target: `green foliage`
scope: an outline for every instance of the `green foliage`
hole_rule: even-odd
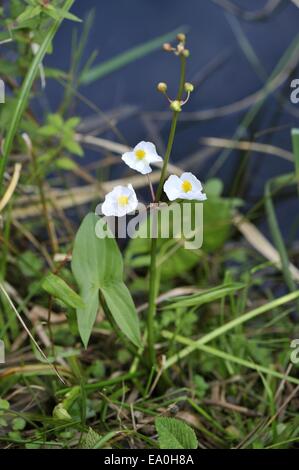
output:
[[[3,157],[0,161],[0,192],[1,194],[4,174],[10,152],[12,148],[15,135],[28,102],[32,86],[38,72],[43,59],[47,52],[50,45],[63,18],[63,15],[58,19],[54,20],[44,37],[42,42],[29,68],[20,90],[19,95],[12,113],[11,120],[6,137],[5,138],[3,149]],[[66,0],[63,7],[63,11],[64,13],[68,12],[73,3],[73,0]]]
[[[69,421],[72,419],[70,415],[66,409],[64,408],[63,404],[59,403],[60,404],[56,405],[53,411],[53,417],[58,420],[63,421]]]
[[[85,198],[71,190],[81,184],[81,176],[93,184],[96,171],[89,173],[89,167],[79,168],[79,158],[84,154],[76,135],[81,120],[77,117],[76,102],[80,100],[95,113],[91,120],[100,123],[100,131],[109,125],[115,134],[115,144],[121,141],[118,123],[127,109],[105,114],[79,92],[78,85],[94,82],[145,56],[177,33],[173,32],[127,50],[94,66],[95,52],[87,58],[85,49],[94,14],[91,10],[83,29],[76,24],[71,41],[69,67],[63,70],[47,67],[46,55],[53,52],[53,38],[62,19],[79,20],[69,12],[73,0],[11,0],[0,7],[2,23],[0,34],[1,55],[0,62],[1,76],[9,89],[4,106],[0,105],[0,130],[4,155],[0,157],[0,174],[5,171],[5,190],[11,180],[15,162],[22,163],[21,176],[9,202],[0,215],[0,258],[1,262],[0,339],[4,340],[7,363],[0,365],[0,447],[29,448],[157,448],[189,449],[197,447],[198,441],[211,448],[247,447],[264,449],[297,447],[299,439],[296,400],[288,401],[288,390],[299,383],[295,363],[288,375],[291,351],[290,338],[297,338],[298,293],[295,270],[288,263],[296,264],[297,248],[292,242],[298,230],[297,220],[283,230],[274,198],[283,191],[284,202],[298,193],[299,149],[298,129],[291,130],[295,170],[266,182],[265,195],[245,216],[256,225],[268,215],[270,231],[283,265],[282,273],[267,256],[264,246],[252,246],[233,225],[234,210],[242,204],[241,200],[223,195],[223,182],[213,177],[203,185],[209,199],[203,205],[203,247],[186,251],[183,239],[157,239],[155,284],[157,302],[153,338],[157,368],[150,371],[148,365],[147,329],[143,336],[144,345],[140,350],[140,330],[135,301],[143,323],[148,311],[149,268],[151,257],[150,238],[130,240],[126,249],[125,275],[130,284],[125,285],[122,257],[114,239],[100,239],[95,236],[97,217],[91,214],[83,220],[75,241],[71,272],[66,255],[74,243],[74,230]],[[247,132],[252,137],[260,135],[254,119],[268,95],[276,91],[268,81],[234,136],[238,143]],[[251,153],[242,151],[240,168],[231,167],[234,188],[226,187],[227,194],[243,194],[247,173],[246,162]],[[47,88],[43,89],[43,74],[48,85],[50,78],[65,88],[58,106],[50,112],[47,106]],[[271,77],[288,69],[298,51],[298,36]],[[220,398],[236,406],[235,410],[212,405],[220,383]],[[110,170],[110,158],[99,163],[100,178],[106,180]],[[210,173],[215,175],[231,151],[224,150]],[[106,318],[98,323],[90,340],[97,313],[102,308]],[[48,324],[49,294],[55,298],[54,311]],[[51,232],[56,235],[58,247],[50,245]],[[78,343],[78,335],[89,348],[85,352]],[[32,148],[23,141],[22,133],[28,134]],[[267,154],[269,167],[275,157]],[[163,413],[180,419],[159,417]],[[75,207],[68,209],[74,195]],[[290,295],[283,295],[287,289],[295,291]],[[123,341],[115,341],[115,331]],[[195,433],[185,422],[194,424]],[[37,349],[38,343],[47,358]],[[44,200],[39,191],[44,188]]]
[[[99,65],[87,70],[81,77],[81,83],[88,84],[101,78],[138,59],[143,57],[162,46],[162,44],[175,38],[176,34],[182,30],[182,27],[176,30],[147,42],[122,53],[115,57]]]
[[[12,427],[14,431],[20,431],[24,430],[24,429],[26,425],[26,421],[21,417],[17,417],[19,418],[14,418],[12,422]]]
[[[223,298],[230,294],[234,293],[243,288],[244,288],[244,284],[238,283],[233,283],[209,289],[205,292],[200,293],[191,295],[178,297],[175,301],[172,300],[170,304],[164,307],[168,309],[173,308],[185,308],[194,306],[198,307],[204,304],[212,302]]]
[[[198,446],[197,438],[192,428],[182,421],[175,418],[160,417],[155,420],[156,429],[158,433],[158,437],[160,449],[196,449]]]
[[[84,309],[85,305],[80,296],[72,289],[67,285],[65,281],[58,276],[51,273],[49,273],[42,283],[42,288],[54,297],[60,300],[64,303],[70,307],[75,308],[79,308]]]
[[[10,408],[10,404],[7,400],[0,398],[0,430],[2,427],[6,427],[8,424],[5,414]]]
[[[159,239],[157,244],[160,256],[160,260],[158,260],[158,266],[161,272],[161,278],[164,280],[172,279],[178,276],[183,276],[200,262],[200,254],[198,250],[188,250],[181,246],[177,240]],[[150,239],[144,238],[136,238],[130,240],[126,252],[126,263],[134,268],[141,268],[148,267],[150,262],[149,252],[150,250]],[[167,263],[165,263],[165,259],[167,259]]]
[[[0,397],[0,409],[1,411],[5,411],[9,409],[10,407],[10,405],[8,401],[4,399],[1,399]]]
[[[18,26],[25,27],[29,27],[35,24],[31,21],[37,17],[40,20],[42,20],[42,15],[47,16],[56,20],[67,19],[74,21],[81,21],[78,17],[73,14],[69,12],[64,10],[58,6],[59,2],[57,0],[53,3],[47,2],[43,2],[40,0],[25,0],[28,5],[23,11],[17,18]]]
[[[41,63],[51,44],[51,42],[63,18],[62,17],[53,22],[51,26],[44,35],[38,51],[34,57],[21,87],[18,98],[15,102],[14,108],[12,112],[3,150],[3,157],[0,162],[0,193],[1,191],[2,182],[6,165],[7,165],[8,157],[12,148],[14,139],[18,126],[20,123],[29,99],[31,88],[38,72]],[[73,3],[73,0],[66,0],[66,1],[63,7],[63,12],[67,12]]]
[[[100,440],[101,438],[102,437],[91,428],[89,428],[87,433],[85,433],[82,440],[81,447],[83,449],[91,449],[95,448],[95,447]]]
[[[207,252],[212,252],[222,247],[229,237],[232,223],[232,217],[234,210],[237,206],[241,205],[240,199],[224,198],[221,195],[223,185],[218,179],[212,179],[205,184],[205,190],[208,198],[203,207],[204,212],[203,243],[202,249]]]
[[[32,277],[36,276],[36,273],[40,273],[43,266],[42,260],[33,252],[28,250],[21,254],[19,258],[18,259],[18,266],[23,275],[28,277]]]
[[[134,304],[130,294],[123,281],[123,263],[121,254],[114,238],[108,236],[101,238],[96,235],[96,228],[105,230],[103,221],[93,214],[88,214],[84,219],[78,231],[75,240],[72,261],[72,270],[80,290],[81,295],[86,307],[77,309],[77,315],[79,331],[83,342],[86,348],[88,343],[89,339],[99,306],[99,291],[107,305],[109,310],[120,330],[136,345],[140,346],[140,329],[139,322]]]
[[[237,199],[226,199],[221,196],[223,186],[220,180],[216,179],[212,179],[205,184],[205,190],[208,196],[208,200],[203,203],[203,244],[201,249],[186,249],[184,246],[184,236],[180,239],[172,238],[173,234],[169,233],[169,238],[159,238],[157,244],[159,255],[157,264],[160,270],[161,279],[166,280],[172,279],[180,276],[185,277],[187,272],[199,265],[204,252],[212,252],[221,248],[228,238],[230,234],[234,209],[242,203]],[[130,240],[126,251],[126,262],[132,267],[137,268],[148,267],[150,262],[149,256],[151,240],[146,236],[148,235],[145,231],[149,224],[144,222],[139,229],[139,232],[142,236]],[[161,234],[160,218],[158,221],[158,233]],[[196,202],[190,202],[195,209]],[[191,210],[191,217],[193,217],[193,208]]]
[[[194,382],[196,390],[197,396],[200,398],[204,398],[209,387],[208,383],[205,380],[201,375],[196,374],[194,378]]]
[[[61,150],[66,150],[75,155],[83,156],[83,151],[80,145],[76,142],[75,135],[75,128],[79,125],[80,119],[76,117],[73,117],[65,121],[63,119],[60,114],[49,114],[47,117],[47,124],[39,129],[39,134],[44,137],[53,137],[58,140],[57,144]]]

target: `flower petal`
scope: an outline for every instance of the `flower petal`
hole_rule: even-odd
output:
[[[126,152],[122,155],[122,159],[128,166],[134,170],[139,172],[142,174],[149,174],[152,170],[149,164],[156,162],[161,162],[163,159],[157,153],[155,145],[151,142],[141,141],[134,147],[133,151]],[[141,159],[137,158],[136,153],[137,150],[144,150],[144,155]]]
[[[102,213],[106,216],[114,216],[121,217],[128,213],[135,211],[138,205],[137,197],[132,185],[125,186],[117,185],[112,191],[108,193],[105,197],[104,203],[102,205]],[[127,199],[127,203],[123,205],[119,203],[119,198],[123,196]]]
[[[150,163],[159,162],[163,161],[163,158],[156,154],[155,155],[153,154],[149,154],[151,155],[147,155],[146,158],[147,162]]]
[[[197,190],[201,191],[202,189],[202,185],[201,183],[195,175],[190,172],[185,172],[180,176],[181,181],[187,180],[191,182],[192,186],[192,192],[193,190]]]
[[[124,162],[130,167],[134,169],[135,169],[136,159],[134,152],[125,152],[121,157]]]
[[[144,175],[152,172],[152,170],[148,162],[144,159],[145,160],[139,161],[137,162],[135,166],[135,170],[139,172]]]
[[[164,190],[169,200],[172,201],[180,197],[180,192],[181,182],[180,178],[176,175],[171,175],[166,181],[164,184]]]
[[[179,177],[175,175],[171,175],[167,180],[164,185],[164,190],[169,200],[172,201],[176,199],[191,200],[205,201],[207,198],[206,194],[202,192],[203,188],[201,183],[196,177],[196,176],[189,172],[185,172]],[[190,182],[192,187],[189,191],[184,191],[182,186],[185,181]]]

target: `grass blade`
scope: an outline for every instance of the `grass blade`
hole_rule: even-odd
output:
[[[294,182],[293,175],[283,175],[279,177],[268,181],[265,186],[265,204],[268,221],[269,226],[273,240],[277,250],[279,253],[284,279],[290,291],[292,292],[296,291],[296,285],[293,279],[290,269],[290,264],[286,247],[280,229],[277,219],[271,195],[272,193],[272,187],[279,188],[279,189],[289,184]]]
[[[257,371],[258,372],[264,373],[280,379],[285,380],[291,383],[299,384],[299,379],[294,377],[285,375],[274,370],[261,365],[235,356],[225,352],[209,346],[195,342],[189,339],[179,335],[175,335],[175,341],[188,346],[195,346],[195,349],[198,349],[209,354],[211,354],[224,360],[232,362],[240,365]],[[173,338],[173,333],[167,331],[163,331],[161,335],[168,339]]]
[[[295,166],[295,173],[296,179],[299,185],[299,129],[292,129],[292,134],[291,132],[292,138],[293,150]]]
[[[103,63],[96,66],[90,69],[85,71],[81,78],[80,82],[86,85],[99,79],[130,63],[147,55],[160,47],[165,42],[171,41],[180,32],[186,29],[181,27],[167,34],[158,37],[147,42],[132,48]]]
[[[191,344],[182,350],[178,353],[166,360],[164,367],[166,369],[177,362],[179,360],[187,356],[193,352],[199,347],[224,334],[236,327],[262,314],[274,309],[291,301],[298,299],[299,295],[299,289],[297,291],[286,295],[274,300],[243,315],[234,319],[226,324],[219,327],[195,341]]]
[[[241,283],[232,283],[234,284],[229,284],[215,287],[204,292],[197,294],[185,296],[181,296],[176,299],[169,304],[164,307],[165,309],[193,307],[194,306],[198,307],[204,304],[208,303],[213,302],[236,292],[236,291],[245,287],[245,285]]]

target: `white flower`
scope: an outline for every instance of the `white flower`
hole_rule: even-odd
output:
[[[108,193],[105,197],[104,203],[102,205],[102,213],[106,216],[114,216],[121,217],[128,213],[132,212],[136,209],[138,205],[138,201],[133,187],[129,184],[128,186],[116,186],[112,191]]]
[[[122,160],[131,168],[143,174],[149,174],[152,170],[149,164],[156,162],[161,162],[162,159],[157,153],[154,143],[142,141],[134,147],[133,151],[127,152],[122,155]]]
[[[181,177],[174,175],[169,176],[164,185],[164,190],[169,200],[172,201],[176,199],[182,199],[203,201],[207,199],[206,194],[202,192],[203,188],[201,183],[192,173],[186,172],[181,175]]]

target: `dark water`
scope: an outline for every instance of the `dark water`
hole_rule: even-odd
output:
[[[232,29],[230,15],[210,0],[100,0],[76,0],[73,12],[82,18],[93,8],[94,12],[94,22],[84,56],[85,61],[96,48],[99,53],[95,63],[100,63],[132,47],[184,25],[188,28],[188,45],[192,54],[188,63],[187,79],[193,81],[213,61],[220,57],[225,58],[223,64],[215,69],[195,92],[184,111],[189,112],[214,108],[232,103],[260,89],[263,81],[244,54]],[[167,106],[162,96],[155,91],[155,84],[160,81],[167,81],[170,91],[175,92],[178,78],[178,63],[172,55],[157,51],[96,82],[81,87],[80,91],[105,111],[127,105],[135,105],[141,112],[164,111]],[[265,74],[269,76],[284,53],[299,31],[299,9],[289,1],[282,1],[281,6],[276,12],[263,21],[251,22],[238,18],[239,25],[248,39],[258,58]],[[184,158],[200,149],[199,138],[206,136],[231,138],[246,112],[242,111],[221,118],[180,123],[172,160],[184,167]],[[266,102],[250,127],[248,137],[272,127],[282,127],[274,133],[268,133],[255,140],[276,145],[291,150],[290,129],[298,125],[299,105],[290,105],[291,110],[284,110],[272,96]],[[247,186],[243,188],[243,196],[250,204],[263,194],[265,179],[293,170],[292,163],[268,155],[251,153],[248,171],[249,176]],[[66,20],[55,38],[54,55],[47,58],[47,65],[68,70],[71,44],[71,31],[75,27],[82,31],[82,27]],[[129,144],[133,145],[149,136],[139,117],[132,117],[119,125]],[[217,174],[226,181],[226,193],[230,192],[235,176],[235,169],[242,155],[234,151]],[[220,152],[203,164],[193,165],[192,170],[204,180]],[[51,82],[48,87],[51,109],[55,110],[61,96],[61,88]],[[238,1],[238,5],[252,11],[260,9],[268,2],[258,0]],[[89,116],[93,112],[79,102],[77,109],[81,116]],[[289,78],[279,90],[289,102]],[[292,216],[297,212],[297,202],[288,202],[287,211]],[[167,138],[167,123],[157,122],[163,139]],[[86,151],[86,162],[96,157],[92,152]],[[115,138],[109,130],[105,137]]]

